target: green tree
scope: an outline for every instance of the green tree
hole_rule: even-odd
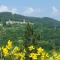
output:
[[[26,47],[30,44],[32,43],[32,39],[33,33],[33,26],[31,24],[27,23],[25,30],[26,29],[24,36],[25,38],[24,43],[25,48]]]

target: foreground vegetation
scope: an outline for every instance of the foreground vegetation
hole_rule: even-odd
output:
[[[0,42],[0,60],[60,60],[60,51],[58,49],[55,48],[56,46],[55,45],[47,41],[41,40],[40,35],[38,32],[36,32],[33,28],[33,26],[31,24],[27,23],[27,25],[26,24],[24,28],[25,28],[25,30],[23,29],[22,30],[24,30],[24,33],[23,33],[24,35],[23,35],[19,38],[19,40],[17,40],[15,38],[19,37],[17,35],[14,35],[15,37],[13,38],[12,35],[10,37],[9,34],[12,34],[12,31],[14,32],[14,30],[11,31],[9,31],[9,34],[7,33],[6,37],[7,37],[6,39],[9,37],[11,38],[11,37],[16,40],[1,40],[1,42]],[[1,36],[1,38],[5,38],[5,37]],[[19,33],[17,33],[18,35]],[[3,43],[2,45],[1,43]],[[11,28],[14,29],[14,28]],[[1,30],[1,31],[3,31]],[[6,32],[8,31],[8,30]],[[24,25],[23,25],[24,26]],[[16,27],[15,27],[16,28]],[[7,28],[8,29],[8,28]],[[9,28],[10,29],[10,28]],[[20,30],[19,30],[20,31]],[[2,34],[3,35],[3,34]],[[7,42],[8,41],[8,42]],[[7,42],[7,43],[6,42]],[[50,43],[50,44],[49,43]]]
[[[19,48],[21,47],[15,46],[13,46],[13,42],[10,40],[8,40],[7,44],[3,46],[0,46],[0,60],[60,60],[60,53],[55,51],[55,49],[52,49],[52,51],[48,51],[48,52],[43,49],[42,47],[38,47],[31,45],[25,48],[26,47]]]

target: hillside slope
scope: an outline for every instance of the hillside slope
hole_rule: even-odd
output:
[[[26,25],[22,25],[16,24],[18,25],[14,25],[6,26],[5,24],[7,20],[8,22],[10,18],[11,21],[16,21],[20,22],[24,20],[24,18],[27,23],[28,21],[34,23],[34,29],[33,27],[34,32],[41,34],[40,35],[40,40],[44,41],[46,41],[41,44],[45,46],[49,46],[47,45],[58,47],[56,48],[60,47],[60,21],[58,21],[54,19],[47,17],[40,18],[38,17],[29,17],[16,14],[13,14],[9,12],[4,12],[0,13],[0,23],[4,24],[3,25],[2,28],[0,25],[0,40],[2,40],[3,40],[4,44],[6,40],[10,39],[16,42],[15,43],[19,42],[18,41],[16,41],[21,39],[22,40],[20,37],[22,37],[25,32],[23,31],[25,31],[25,27],[24,26]],[[1,42],[2,41],[0,41],[0,42]],[[46,43],[45,44],[45,42],[46,42]],[[47,47],[47,48],[48,48],[49,47]]]
[[[13,14],[9,12],[4,12],[0,13],[0,22],[4,23],[5,22],[9,20],[9,19],[13,21],[23,21],[24,18],[26,21],[30,21],[37,24],[42,24],[44,26],[49,27],[53,27],[57,26],[55,27],[60,27],[60,21],[58,21],[54,19],[47,17],[40,18],[36,17],[29,17],[16,14]]]

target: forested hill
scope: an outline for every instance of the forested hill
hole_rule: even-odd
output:
[[[58,21],[54,19],[47,17],[40,18],[36,17],[29,17],[17,14],[13,14],[9,12],[1,12],[0,15],[0,22],[3,23],[4,23],[10,19],[10,20],[15,21],[23,21],[24,18],[26,21],[30,21],[37,24],[38,26],[40,24],[41,26],[41,24],[46,27],[56,27],[60,28],[60,21]]]
[[[31,22],[35,24],[33,25],[33,30],[34,32],[39,37],[39,39],[35,39],[41,42],[41,44],[40,45],[48,48],[50,46],[50,47],[54,47],[57,48],[60,47],[60,21],[48,17],[39,18],[39,17],[27,17],[28,16],[18,15],[18,14],[13,14],[9,12],[2,12],[2,13],[0,13],[0,40],[1,40],[0,43],[1,43],[2,40],[4,41],[2,43],[4,42],[5,43],[6,40],[10,39],[13,40],[16,44],[18,44],[17,40],[24,40],[23,36],[24,36],[24,34],[26,29],[25,29],[25,24],[20,24],[20,23],[19,24],[8,24],[8,25],[6,23],[7,20],[8,22],[11,20],[12,22],[14,21],[15,22],[17,21],[17,22],[23,22],[24,19],[26,22]],[[39,39],[41,39],[39,40]],[[30,30],[29,31],[30,31]],[[22,39],[21,39],[22,38]],[[16,42],[17,42],[17,43]],[[20,45],[21,45],[21,44]]]

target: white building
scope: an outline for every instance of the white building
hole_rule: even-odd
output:
[[[6,21],[6,25],[13,24],[26,24],[29,23],[25,21],[25,18],[22,22],[18,21],[13,21],[9,19],[9,21]],[[31,24],[35,24],[30,22],[29,22]]]

